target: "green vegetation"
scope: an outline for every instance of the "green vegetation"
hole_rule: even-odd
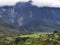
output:
[[[2,38],[3,36],[3,38],[8,36],[12,36],[12,37],[20,35],[20,34],[19,30],[15,29],[8,28],[3,26],[0,26],[0,38]]]
[[[44,32],[36,33],[28,35],[23,35],[15,37],[6,37],[2,40],[0,40],[0,45],[60,45],[60,32],[55,31],[53,32]]]
[[[8,21],[2,20],[0,20],[0,40],[3,38],[10,36],[11,37],[15,37],[19,35],[20,35],[20,31],[18,29],[14,28],[13,24],[11,27],[11,25]]]

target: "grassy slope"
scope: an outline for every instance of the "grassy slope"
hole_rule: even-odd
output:
[[[11,36],[16,36],[20,34],[20,32],[16,29],[14,29],[8,28],[4,26],[0,26],[0,37]]]
[[[17,35],[20,35],[20,31],[12,27],[11,24],[10,25],[8,21],[0,20],[0,38],[2,38],[2,37],[6,37],[6,36],[17,36]],[[12,28],[11,27],[12,27]]]

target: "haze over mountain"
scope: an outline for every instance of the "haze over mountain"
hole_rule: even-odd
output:
[[[4,21],[3,23],[4,23],[4,25],[1,23],[1,25],[6,26],[11,28],[12,27],[12,28],[20,28],[22,31],[25,31],[24,29],[28,30],[28,31],[32,31],[32,32],[39,32],[39,31],[53,31],[53,30],[60,30],[60,8],[48,7],[46,5],[45,7],[37,7],[38,6],[32,5],[32,1],[28,1],[28,2],[19,2],[14,5],[11,6],[0,6],[0,23],[1,21]],[[5,25],[5,24],[7,24]]]

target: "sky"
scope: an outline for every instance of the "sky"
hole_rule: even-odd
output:
[[[51,7],[59,7],[60,9],[60,0],[32,0],[32,5],[34,5],[40,7],[46,6]],[[18,2],[28,2],[30,0],[0,0],[0,6],[10,5],[14,5]]]
[[[18,2],[28,2],[30,0],[0,0],[0,6],[10,5],[14,5]]]
[[[35,5],[39,7],[43,6],[54,7],[60,7],[60,0],[33,0],[33,3],[31,4]]]

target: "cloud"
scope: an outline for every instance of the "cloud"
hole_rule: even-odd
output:
[[[30,0],[0,0],[0,6],[9,5],[14,5],[18,2],[28,2]]]
[[[40,7],[48,6],[49,7],[59,7],[60,9],[60,0],[32,0],[32,5],[34,5]],[[14,5],[18,2],[28,2],[30,0],[0,0],[0,6],[10,5]]]
[[[34,2],[31,4],[39,7],[47,6],[50,7],[60,7],[60,0],[31,0]]]

